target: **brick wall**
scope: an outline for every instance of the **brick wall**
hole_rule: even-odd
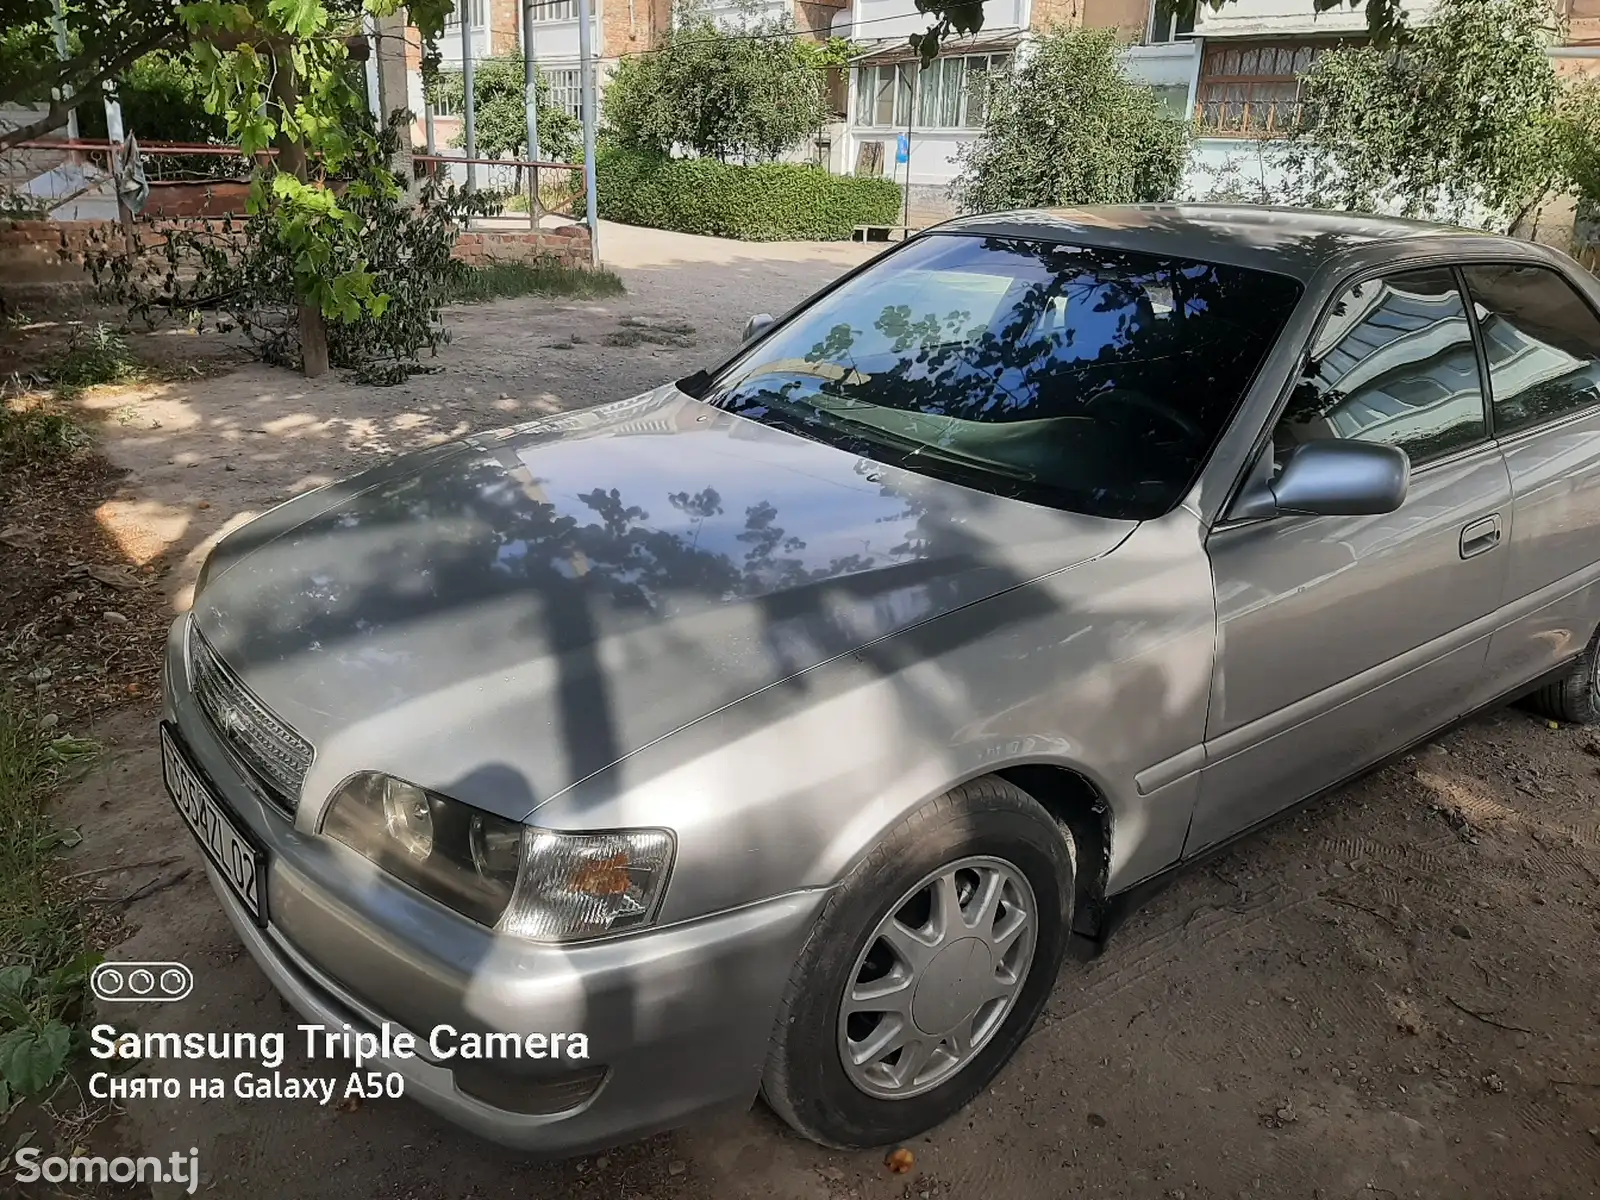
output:
[[[519,0],[489,0],[488,23],[490,53],[496,57],[520,50],[521,5]]]
[[[606,57],[631,54],[652,48],[670,24],[671,0],[620,0],[595,0],[599,9],[600,47],[596,53]]]
[[[1076,28],[1084,25],[1084,0],[1035,0],[1031,12],[1031,28],[1039,33],[1057,26]]]
[[[461,234],[453,250],[453,257],[475,266],[507,261],[531,262],[545,260],[576,268],[590,267],[590,239],[585,226],[573,224],[537,230],[478,230]]]

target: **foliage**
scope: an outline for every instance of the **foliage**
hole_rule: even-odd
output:
[[[1433,24],[1416,30],[1402,48],[1348,47],[1321,56],[1304,80],[1302,115],[1283,154],[1292,192],[1301,204],[1359,211],[1396,211],[1406,215],[1509,230],[1565,179],[1554,119],[1561,88],[1547,54],[1550,13],[1546,0],[1441,0]]]
[[[439,320],[439,307],[467,267],[450,257],[456,237],[466,217],[492,215],[500,203],[492,193],[469,194],[433,177],[416,186],[414,198],[390,174],[387,187],[358,188],[356,184],[379,174],[396,130],[350,163],[357,178],[339,197],[331,186],[320,190],[348,218],[351,238],[334,240],[319,268],[326,280],[327,302],[340,320],[329,328],[330,364],[351,369],[366,382],[396,383],[415,371],[420,351],[434,352],[448,337]],[[130,256],[111,235],[87,256],[86,264],[104,300],[127,305],[132,315],[149,321],[159,316],[186,318],[205,310],[222,309],[238,322],[265,360],[292,366],[302,357],[294,306],[303,293],[298,259],[307,252],[305,238],[276,211],[259,207],[243,220],[174,228]]]
[[[107,0],[103,3],[70,3],[65,7],[70,55],[64,62],[58,58],[51,22],[52,0],[0,0],[0,104],[49,102],[48,111],[37,120],[0,132],[0,148],[38,136],[65,123],[66,114],[82,99],[99,99],[101,82],[117,79],[142,57],[158,49],[180,46],[184,37],[176,6],[167,0]]]
[[[813,166],[781,163],[741,166],[710,159],[676,159],[617,146],[606,146],[598,156],[596,178],[599,217],[635,225],[748,240],[842,240],[850,237],[856,224],[897,224],[902,198],[899,188],[885,179],[831,175]]]
[[[825,71],[813,56],[828,51],[803,49],[788,17],[747,20],[738,28],[724,28],[709,16],[692,10],[685,11],[654,52],[627,57],[618,63],[606,88],[603,114],[607,139],[636,150],[668,154],[681,147],[704,157],[768,161],[801,144],[831,119],[825,92]]]
[[[555,262],[526,262],[506,261],[469,269],[458,274],[446,288],[447,301],[453,303],[471,303],[527,295],[544,295],[583,298],[601,298],[622,295],[625,289],[620,277],[610,270],[568,267]]]
[[[126,381],[138,373],[138,364],[131,358],[125,341],[115,329],[100,322],[92,329],[75,329],[66,345],[46,367],[47,374],[59,393],[73,394],[87,387]]]
[[[865,46],[843,37],[831,36],[825,41],[820,42],[799,38],[794,39],[796,48],[809,66],[819,69],[847,68],[853,59],[865,51]]]
[[[524,63],[520,54],[495,56],[474,62],[474,113],[476,152],[482,157],[527,157],[527,141]],[[566,108],[551,105],[548,80],[541,71],[538,77],[538,135],[542,160],[570,162],[578,152],[581,125]],[[447,100],[459,112],[464,106],[464,77],[461,71],[431,72],[432,101]],[[464,130],[452,140],[451,146],[464,146]]]
[[[985,125],[980,135],[959,150],[960,171],[951,193],[966,212],[1066,204],[1149,202],[1173,198],[1189,151],[1187,126],[1166,116],[1154,92],[1127,79],[1120,64],[1120,46],[1115,29],[1055,29],[1041,38],[1014,73],[996,73],[988,83]]]
[[[1553,124],[1555,144],[1566,179],[1586,209],[1591,210],[1600,203],[1600,79],[1586,75],[1567,88],[1557,108]]]
[[[143,141],[221,142],[227,133],[226,118],[206,110],[201,74],[189,56],[156,52],[137,61],[115,82],[116,96],[122,107],[124,128]],[[80,109],[79,126],[82,136],[96,138],[106,137],[105,106],[93,103]]]
[[[6,964],[0,971],[0,1115],[20,1096],[46,1093],[63,1074],[74,1040],[72,1025],[82,1011],[88,975],[99,959],[84,950],[82,925],[75,906],[48,877],[60,847],[73,843],[76,834],[56,828],[45,811],[45,799],[66,769],[91,757],[94,746],[80,738],[52,737],[8,698],[0,698],[0,960]],[[0,411],[0,426],[12,419]]]
[[[19,472],[29,465],[67,455],[87,445],[89,437],[64,414],[37,407],[16,408],[0,403],[0,499],[3,499]]]

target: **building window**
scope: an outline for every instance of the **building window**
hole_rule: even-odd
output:
[[[581,118],[582,113],[581,76],[579,69],[546,70],[545,74],[549,85],[549,101],[552,107],[564,109],[575,117]]]
[[[1169,10],[1165,0],[1153,0],[1148,33],[1148,43],[1153,44],[1169,43],[1192,34],[1194,30],[1194,16],[1180,17]]]
[[[487,0],[466,0],[470,15],[471,29],[480,30],[486,28],[486,18]],[[446,18],[446,27],[454,27],[459,31],[461,16],[460,0]]]
[[[1203,127],[1214,132],[1261,135],[1291,128],[1297,117],[1301,78],[1322,54],[1343,44],[1332,40],[1311,41],[1211,41],[1206,44],[1200,70],[1198,94],[1198,118]]]
[[[460,115],[459,107],[452,98],[455,90],[461,88],[460,71],[441,69],[428,93],[428,101],[433,116],[437,118],[454,118]]]
[[[572,20],[576,17],[575,0],[541,0],[533,6],[535,22]]]
[[[1011,56],[1004,54],[941,57],[920,73],[914,61],[857,68],[855,124],[866,127],[905,128],[909,123],[915,95],[916,118],[914,125],[919,128],[975,128],[983,125],[987,74],[1009,69]]]

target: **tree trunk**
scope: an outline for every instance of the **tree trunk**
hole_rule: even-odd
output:
[[[329,352],[327,330],[322,312],[317,305],[299,299],[297,303],[297,319],[302,357],[302,369],[306,377],[311,378],[324,374],[329,369]],[[292,110],[298,99],[298,86],[294,71],[291,47],[274,51],[275,71],[272,87],[272,97],[282,110]],[[277,170],[288,171],[303,182],[307,179],[305,151],[299,142],[280,136],[278,142]]]

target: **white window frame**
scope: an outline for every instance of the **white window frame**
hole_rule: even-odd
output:
[[[1180,28],[1176,14],[1170,12],[1164,13],[1160,11],[1162,0],[1151,0],[1149,17],[1146,32],[1146,44],[1157,45],[1171,44],[1192,37],[1194,33],[1194,19],[1189,20],[1187,29]]]
[[[454,106],[447,103],[443,103],[430,96],[429,103],[432,115],[436,118],[453,119],[462,115]],[[438,82],[439,89],[442,93],[446,75],[461,76],[460,68],[449,68],[440,66]]]
[[[581,66],[557,68],[541,67],[549,88],[549,102],[554,107],[561,107],[575,117],[582,119],[582,87]]]
[[[854,127],[861,129],[904,131],[908,125],[914,130],[939,131],[970,131],[980,129],[983,123],[981,112],[975,114],[970,81],[979,72],[973,64],[982,63],[982,72],[1011,69],[1014,52],[1008,50],[984,54],[940,56],[916,77],[917,65],[914,61],[868,64],[856,67],[852,72],[855,94],[851,117]],[[932,122],[921,119],[929,112],[929,94],[923,86],[933,78],[941,89],[952,75],[958,76],[955,121],[950,124],[936,116]],[[895,77],[895,89],[890,123],[878,120],[878,95],[884,74]],[[914,88],[918,112],[912,115],[910,108]],[[946,101],[941,98],[938,105],[948,111]]]
[[[534,6],[533,15],[535,23],[543,23],[575,20],[577,16],[575,0],[537,0]]]
[[[484,30],[487,26],[487,18],[488,0],[456,0],[457,5],[446,18],[446,28],[460,29],[461,14],[459,5],[465,2],[468,6],[471,23],[470,28],[474,31]]]

